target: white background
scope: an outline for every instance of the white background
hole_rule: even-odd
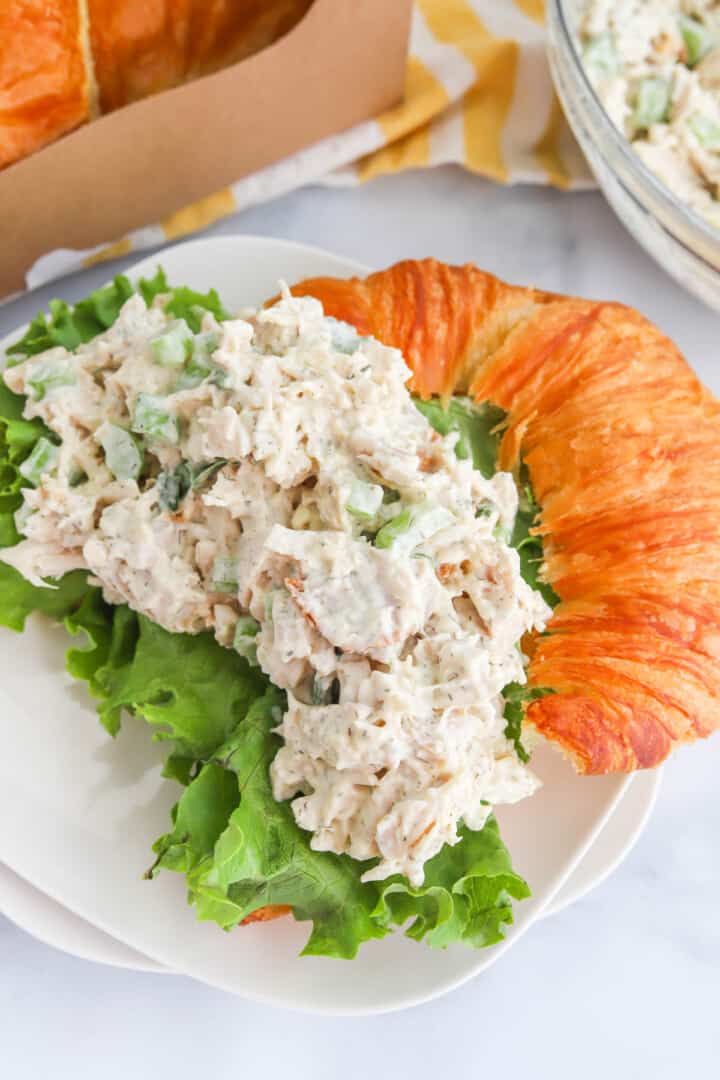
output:
[[[42,946],[0,917],[0,1074],[1,1080],[172,1077],[176,1080],[260,1075],[271,1080],[468,1077],[520,1078],[553,1076],[553,1080],[704,1077],[718,1076],[720,1053],[720,784],[720,736],[708,744],[684,749],[669,764],[651,824],[623,866],[597,891],[560,915],[537,924],[515,949],[474,982],[442,1000],[400,1014],[358,1019],[322,1019],[252,1005],[179,977],[137,974],[97,967]],[[562,194],[542,189],[500,188],[450,168],[381,179],[359,190],[306,189],[223,222],[208,233],[259,233],[312,243],[379,267],[401,258],[433,255],[454,262],[472,261],[515,282],[631,303],[659,323],[679,344],[706,382],[720,392],[720,318],[686,295],[637,249],[597,194]],[[27,319],[54,294],[73,301],[132,260],[122,261],[63,281],[0,309],[0,337]]]

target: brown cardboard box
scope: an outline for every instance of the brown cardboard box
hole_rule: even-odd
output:
[[[134,104],[103,117],[0,173],[0,296],[23,288],[25,272],[41,254],[60,248],[83,249],[114,240],[133,229],[160,221],[180,208],[310,144],[375,115],[401,99],[412,0],[316,0],[305,16],[287,35],[263,51],[223,71]]]

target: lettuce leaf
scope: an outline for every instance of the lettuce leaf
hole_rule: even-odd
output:
[[[23,357],[37,354],[55,346],[62,346],[70,350],[92,339],[109,328],[115,321],[122,306],[136,289],[125,275],[117,275],[111,283],[96,290],[87,298],[71,306],[62,300],[52,300],[49,304],[49,317],[41,312],[34,318],[24,336],[7,348],[8,355]],[[199,331],[203,311],[209,311],[219,319],[229,318],[215,289],[203,294],[183,286],[171,287],[162,268],[158,268],[153,278],[139,280],[137,288],[149,307],[159,294],[170,294],[165,308],[174,318],[184,318],[195,332]]]
[[[22,418],[23,398],[12,393],[0,379],[0,547],[13,546],[20,538],[14,523],[14,513],[22,503],[22,488],[27,483],[19,472],[19,466],[32,450],[39,438],[50,434],[40,420],[27,421]],[[51,588],[39,588],[32,585],[13,568],[0,561],[0,625],[22,632],[27,617],[31,612],[39,611],[56,619],[62,619],[77,608],[88,591],[85,572],[77,571],[66,575]]]
[[[381,892],[372,916],[384,926],[401,925],[412,919],[405,935],[434,947],[444,948],[457,941],[479,948],[495,944],[504,937],[504,926],[513,922],[512,900],[530,897],[530,890],[526,882],[513,871],[509,854],[501,840],[497,823],[492,815],[481,831],[473,831],[464,826],[459,828],[460,842],[452,847],[447,845],[425,864],[425,878],[422,887],[411,887],[404,878],[396,876],[379,883]]]
[[[89,645],[87,650],[72,650],[68,658],[68,668],[73,675],[88,681],[91,693],[100,699],[98,710],[102,724],[113,736],[119,730],[122,710],[140,714],[152,726],[156,740],[173,742],[173,755],[196,761],[207,759],[225,740],[244,716],[250,704],[266,690],[267,679],[233,650],[221,647],[209,632],[193,635],[171,633],[125,606],[113,607],[109,616],[101,610],[106,606],[101,598],[92,597],[66,622],[71,632],[85,632]]]
[[[184,792],[174,812],[174,830],[155,844],[158,859],[149,874],[154,875],[161,867],[186,873],[190,900],[196,907],[199,920],[213,920],[227,930],[265,904],[289,904],[297,921],[313,921],[312,931],[303,954],[352,958],[363,941],[384,936],[387,931],[371,915],[376,900],[374,888],[359,881],[364,865],[345,857],[310,850],[308,836],[296,824],[289,804],[274,801],[268,769],[282,740],[272,732],[280,721],[284,707],[284,696],[273,687],[255,702],[229,739],[216,752]]]
[[[227,931],[265,904],[288,904],[297,920],[314,924],[303,954],[353,958],[361,942],[384,935],[412,919],[406,935],[437,948],[459,941],[478,948],[500,941],[504,926],[512,921],[512,899],[530,896],[527,884],[515,873],[493,817],[479,833],[462,827],[460,843],[445,848],[426,864],[425,884],[415,889],[399,876],[363,885],[359,877],[373,862],[359,863],[347,857],[310,850],[308,835],[296,825],[289,803],[274,801],[268,768],[282,742],[274,732],[284,710],[284,696],[272,687],[252,706],[227,743],[220,747],[185,790],[173,813],[174,829],[155,844],[157,859],[148,874],[152,877],[162,868],[184,873],[199,919],[215,921]]]
[[[471,458],[474,466],[486,478],[491,478],[497,469],[497,456],[506,414],[503,409],[488,402],[477,403],[466,397],[455,397],[446,402],[439,398],[413,399],[416,407],[439,434],[446,435],[456,431],[460,435],[455,447],[456,456],[461,459]]]

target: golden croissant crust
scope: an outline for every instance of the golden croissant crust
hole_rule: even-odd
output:
[[[546,633],[531,642],[530,684],[556,691],[530,704],[525,721],[568,753],[581,773],[627,772],[659,764],[678,743],[706,736],[720,724],[720,404],[704,389],[674,345],[658,329],[633,310],[616,303],[595,303],[508,285],[472,266],[450,267],[431,259],[403,262],[363,280],[311,279],[291,291],[320,298],[327,314],[354,324],[362,332],[401,349],[414,373],[412,389],[423,396],[461,392],[496,403],[509,413],[499,456],[502,468],[516,467],[522,454],[542,510],[540,528],[545,550],[544,578],[561,598]]]

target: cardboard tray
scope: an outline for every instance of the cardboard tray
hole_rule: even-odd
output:
[[[220,72],[127,106],[79,129],[0,173],[0,297],[24,288],[25,273],[42,254],[58,249],[85,249],[118,239],[133,229],[158,222],[187,205],[312,143],[376,115],[401,100],[412,0],[317,0],[292,31],[264,50]]]

